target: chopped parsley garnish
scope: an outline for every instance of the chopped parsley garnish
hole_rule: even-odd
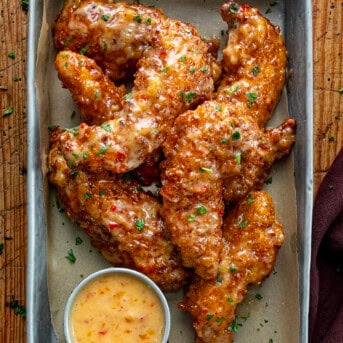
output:
[[[97,90],[94,94],[94,99],[98,99],[99,97],[99,93]]]
[[[107,52],[108,48],[107,44],[105,41],[103,44],[103,51],[106,52]]]
[[[255,296],[255,298],[259,300],[263,299],[263,296],[261,294],[257,293]]]
[[[258,94],[252,92],[248,92],[247,94],[248,102],[248,106],[249,108],[252,107],[253,103],[254,103],[258,96]]]
[[[217,283],[222,283],[222,277],[218,276],[216,280]]]
[[[73,40],[73,36],[69,36],[65,42],[64,43],[65,46],[69,45]]]
[[[269,343],[273,343],[273,339],[271,337],[268,342]]]
[[[234,301],[232,297],[228,297],[230,298],[227,298],[228,303],[229,302],[233,302]]]
[[[225,137],[221,139],[221,144],[223,144],[227,143],[227,137],[226,139]]]
[[[8,116],[12,114],[14,110],[14,107],[12,106],[8,108],[3,111],[2,116],[3,117],[4,117]]]
[[[132,94],[130,93],[128,93],[123,96],[123,100],[127,101],[127,102],[131,100]]]
[[[237,316],[236,317],[236,318],[231,321],[231,325],[227,328],[228,331],[232,331],[236,333],[238,332],[239,327],[242,327],[242,323],[239,321],[242,320],[246,321],[250,316],[250,314],[247,314],[247,316],[241,316],[243,317]]]
[[[101,17],[103,21],[107,22],[109,19],[110,18],[109,15],[103,14]]]
[[[93,198],[93,194],[91,193],[85,193],[84,197],[86,200],[89,199]]]
[[[268,14],[272,12],[270,8],[268,8],[265,12],[265,14]]]
[[[83,156],[82,154],[83,158],[83,159],[87,159],[89,156],[87,152],[83,152]]]
[[[4,243],[0,243],[0,256],[3,252],[4,248]]]
[[[80,237],[76,237],[75,241],[75,245],[81,245],[83,241]]]
[[[222,106],[218,105],[216,106],[216,110],[222,112]]]
[[[145,22],[146,24],[150,25],[151,24],[151,20],[152,20],[150,17],[146,19]]]
[[[204,167],[200,167],[199,169],[201,172],[212,173],[212,169],[210,168]]]
[[[195,220],[196,216],[195,214],[191,214],[188,218],[188,222],[193,222]]]
[[[78,174],[78,170],[74,169],[73,171],[72,169],[71,176],[74,180]]]
[[[343,87],[339,89],[338,92],[341,94],[343,94]]]
[[[205,207],[201,205],[201,206],[197,208],[197,214],[206,214],[207,212],[207,211],[206,207]]]
[[[137,23],[141,23],[142,19],[140,15],[136,15],[134,18],[134,19]]]
[[[239,131],[235,131],[232,135],[232,139],[235,140],[241,139],[240,138],[241,136]]]
[[[237,267],[233,265],[232,265],[229,270],[230,270],[231,273],[236,273],[237,271]]]
[[[101,196],[105,195],[106,191],[103,189],[99,190],[99,194],[98,192],[99,196]]]
[[[196,97],[196,93],[194,92],[180,92],[180,99],[184,102],[188,104],[192,101],[192,99]]]
[[[216,320],[217,323],[220,323],[227,318],[224,317],[217,317]]]
[[[8,55],[9,58],[14,59],[15,59],[15,53],[13,52],[9,52]]]
[[[208,67],[204,66],[202,67],[201,67],[200,71],[204,73],[208,71]]]
[[[9,305],[10,308],[14,310],[14,313],[16,316],[19,315],[23,318],[26,318],[26,310],[24,305],[20,305],[18,300],[12,300]]]
[[[259,67],[258,66],[254,66],[252,70],[253,75],[256,76],[259,72]]]
[[[182,62],[185,62],[187,59],[188,58],[184,55],[183,55],[178,59]]]
[[[238,84],[233,86],[232,86],[225,90],[227,92],[232,95],[235,94],[240,87]]]
[[[165,67],[160,70],[162,73],[167,73],[169,71],[169,67]]]
[[[332,135],[331,137],[330,135],[329,140],[331,142],[335,141],[335,139]]]
[[[56,198],[56,205],[58,212],[62,213],[64,210],[61,206],[58,198]]]
[[[89,48],[89,45],[84,46],[80,51],[80,54],[83,55],[85,55],[87,52]]]
[[[73,157],[76,159],[80,158],[79,157],[79,154],[75,153],[72,153]]]
[[[77,111],[73,110],[70,117],[72,119],[75,117],[76,113],[76,112]]]
[[[23,11],[27,12],[29,8],[29,0],[22,0],[21,3],[21,7]]]
[[[13,80],[15,82],[21,81],[21,78],[17,77],[14,77]]]
[[[72,249],[69,249],[68,251],[68,255],[64,257],[67,259],[72,263],[75,263],[76,259],[76,257],[75,257]]]
[[[135,224],[138,231],[142,231],[145,225],[145,223],[144,218],[141,218],[137,220]]]
[[[248,205],[251,205],[254,201],[255,200],[251,197],[248,197],[247,201]]]
[[[273,179],[271,178],[273,177],[269,177],[265,182],[265,184],[268,184],[266,185],[271,184],[272,184]]]
[[[232,4],[234,5],[230,6],[229,11],[232,13],[236,12],[240,9],[239,8],[238,4]]]
[[[239,228],[243,228],[242,229],[246,227],[248,224],[248,222],[249,221],[245,220],[241,222],[239,226],[241,227]]]
[[[105,152],[109,150],[110,146],[107,146],[100,148],[97,154],[99,156],[103,155]]]
[[[237,164],[241,164],[242,153],[241,155],[241,153],[237,153],[235,157],[236,161]]]
[[[190,73],[194,74],[196,70],[195,67],[190,67],[189,70]]]
[[[214,316],[213,314],[210,314],[206,315],[206,321],[210,321]]]
[[[111,129],[111,125],[109,124],[104,124],[100,126],[100,127],[106,131],[110,131]]]

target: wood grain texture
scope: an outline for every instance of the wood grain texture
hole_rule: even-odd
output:
[[[337,91],[343,87],[343,0],[313,0],[313,24],[314,62],[314,188],[316,193],[320,183],[328,170],[334,159],[342,147],[343,143],[343,95]]]
[[[25,108],[26,100],[25,80],[26,60],[26,39],[27,15],[21,8],[21,1],[2,0],[0,4],[0,107],[2,115],[4,110],[13,107],[13,113],[4,117],[0,117],[0,242],[4,246],[0,258],[0,342],[12,343],[17,342],[25,342],[25,320],[19,315],[15,315],[14,310],[8,306],[14,300],[18,300],[19,304],[25,304],[26,242],[26,148],[26,112]],[[7,57],[10,52],[14,52],[14,58]]]
[[[21,304],[25,304],[26,234],[26,119],[25,107],[26,97],[25,86],[27,14],[22,11],[20,1],[8,0],[1,0],[0,7],[0,112],[13,106],[13,113],[6,117],[0,117],[0,244],[5,244],[0,259],[0,343],[7,343],[25,342],[25,320],[20,316],[16,316],[9,306],[10,302],[15,299]],[[343,29],[343,0],[313,0],[314,79],[314,186],[317,191],[320,182],[341,148],[343,139],[343,121],[342,117],[343,105],[343,94],[339,94],[338,89],[343,87],[342,37]],[[15,59],[8,58],[9,52],[15,52]],[[21,79],[13,82],[13,78]]]

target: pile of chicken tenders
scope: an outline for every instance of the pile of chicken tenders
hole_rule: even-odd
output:
[[[215,40],[204,40],[193,26],[168,17],[159,9],[138,4],[92,0],[67,0],[53,27],[54,44],[58,52],[55,64],[60,80],[70,92],[80,111],[83,122],[77,127],[65,129],[56,126],[51,135],[49,158],[49,180],[57,190],[59,199],[69,218],[86,230],[93,244],[107,260],[115,265],[133,268],[149,276],[165,291],[174,291],[186,286],[185,298],[178,306],[191,314],[198,342],[231,342],[234,332],[232,328],[236,307],[243,299],[249,284],[259,285],[273,270],[277,253],[284,240],[283,227],[276,219],[272,197],[261,189],[274,162],[289,153],[295,140],[295,120],[287,119],[277,128],[264,128],[278,102],[285,83],[287,52],[280,31],[255,8],[228,0],[221,6],[221,16],[228,25],[228,40],[220,62],[216,57],[218,46]],[[155,182],[158,193],[146,192],[144,186]],[[129,80],[134,84],[130,90],[124,86]]]

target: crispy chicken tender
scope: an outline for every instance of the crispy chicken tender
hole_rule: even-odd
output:
[[[95,174],[85,173],[68,166],[54,139],[56,131],[52,139],[52,145],[49,157],[50,172],[49,177],[50,182],[56,187],[60,201],[68,217],[85,229],[91,239],[92,243],[107,260],[115,265],[121,265],[133,268],[142,272],[147,275],[159,285],[164,291],[173,291],[179,289],[185,282],[187,274],[181,264],[180,256],[170,241],[167,232],[159,214],[161,204],[151,196],[137,190],[138,183],[126,180],[120,175],[112,176],[105,172]]]
[[[221,12],[222,18],[228,23],[229,33],[227,45],[223,52],[223,59],[222,64],[226,74],[218,89],[217,100],[231,103],[243,113],[252,117],[260,127],[264,126],[271,116],[272,111],[278,102],[285,82],[285,78],[287,59],[287,51],[279,27],[275,26],[256,9],[246,5],[239,5],[231,0],[222,5]]]
[[[64,87],[71,91],[73,100],[75,101],[79,108],[84,120],[87,124],[99,125],[106,121],[114,118],[118,118],[123,107],[124,103],[123,96],[127,93],[124,86],[118,87],[108,78],[94,61],[82,55],[74,53],[70,51],[64,51],[57,54],[55,65],[58,75],[62,82]]]
[[[289,152],[294,141],[295,120],[287,119],[281,127],[263,130],[259,128],[254,120],[247,116],[237,115],[232,104],[209,101],[199,106],[195,111],[188,111],[178,117],[171,132],[163,146],[166,158],[161,164],[162,172],[161,178],[163,186],[160,193],[163,197],[162,215],[171,233],[171,239],[178,247],[182,255],[183,263],[186,267],[194,267],[197,274],[206,279],[214,278],[218,268],[219,253],[222,247],[221,240],[222,217],[224,212],[223,196],[227,202],[236,201],[246,196],[251,190],[261,188],[268,175],[269,169],[276,159],[280,158]]]
[[[146,156],[158,149],[173,123],[175,117],[211,96],[214,84],[219,74],[219,68],[216,61],[208,51],[208,45],[200,37],[192,26],[166,17],[159,11],[140,5],[130,5],[121,3],[107,4],[85,1],[76,8],[72,7],[68,22],[64,24],[71,29],[80,22],[80,37],[75,38],[75,44],[82,38],[87,37],[90,54],[94,57],[91,46],[103,46],[102,39],[109,39],[106,52],[102,51],[103,56],[119,50],[126,56],[124,48],[139,53],[133,89],[124,98],[125,102],[123,108],[114,119],[103,123],[102,127],[83,124],[78,128],[61,132],[59,136],[59,146],[67,161],[88,170],[108,170],[119,174],[135,168],[143,162]],[[58,69],[59,77],[77,93],[79,89],[72,78],[77,71],[78,60],[87,58],[73,54],[72,64]],[[89,158],[75,160],[74,155],[87,153]],[[102,99],[101,89],[94,89],[93,93]],[[109,16],[104,22],[103,15]],[[55,29],[56,36],[61,31]],[[80,65],[80,73],[84,68]],[[132,40],[132,45],[126,41]]]
[[[193,324],[197,334],[197,342],[208,343],[226,343],[232,341],[235,319],[235,311],[237,306],[242,300],[249,284],[259,285],[273,270],[277,253],[284,240],[283,227],[275,218],[274,207],[271,196],[262,190],[253,193],[245,199],[240,201],[224,221],[223,230],[223,247],[220,253],[219,273],[217,279],[205,280],[196,276],[191,284],[184,301],[179,304],[180,308],[190,313],[193,319]]]

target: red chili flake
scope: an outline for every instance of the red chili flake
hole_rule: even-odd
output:
[[[117,153],[117,158],[120,162],[121,161],[125,160],[126,156],[124,153],[118,152]]]
[[[167,52],[165,51],[161,51],[160,53],[160,57],[166,57],[167,56]]]
[[[224,215],[224,209],[220,209],[218,212],[219,215],[222,216]]]
[[[240,6],[243,11],[246,10],[250,9],[251,7],[247,4],[243,4]]]
[[[108,227],[110,231],[115,229],[118,228],[119,225],[115,222],[109,222]]]
[[[85,124],[84,122],[80,124],[80,129],[84,129],[86,126],[86,122]]]
[[[148,100],[148,96],[144,94],[141,94],[140,97],[140,99],[144,100]]]
[[[99,331],[98,334],[101,335],[106,335],[108,331]]]
[[[112,212],[116,211],[116,206],[112,204],[109,209],[111,210],[109,211],[114,211]]]

